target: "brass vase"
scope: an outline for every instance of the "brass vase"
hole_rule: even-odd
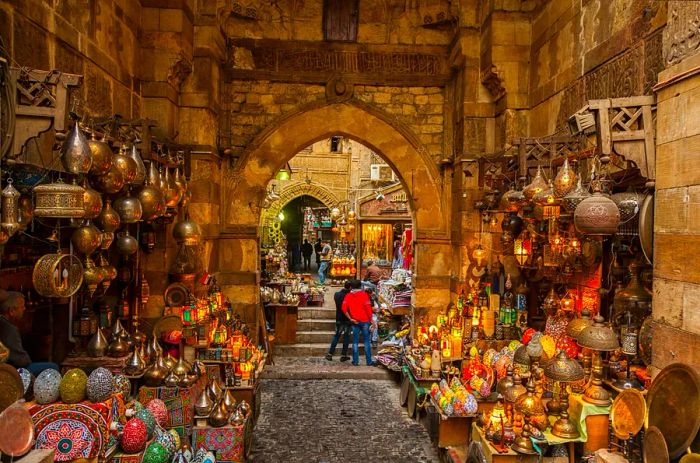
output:
[[[113,162],[113,154],[108,144],[103,140],[97,140],[94,131],[91,138],[88,142],[88,145],[92,155],[92,163],[89,172],[89,174],[97,176],[103,175],[107,173],[111,167]]]
[[[133,197],[127,192],[126,196],[121,196],[115,200],[113,207],[118,214],[122,223],[136,223],[142,218],[143,210],[141,203],[138,198]]]
[[[113,209],[111,204],[111,200],[106,200],[101,212],[97,218],[97,222],[101,229],[105,232],[113,233],[121,224],[121,220],[119,214]]]
[[[122,334],[125,330],[121,321],[118,317],[113,324],[111,328],[110,339],[109,337],[110,342],[112,342],[118,339],[120,339]]]
[[[132,144],[131,148],[127,152],[127,156],[133,160],[136,167],[136,173],[134,179],[129,183],[134,186],[143,184],[146,178],[146,169],[140,154],[137,149],[135,144]]]
[[[183,378],[188,374],[190,369],[190,365],[184,359],[183,353],[181,352],[178,360],[173,368],[173,370],[178,377]],[[181,350],[183,350],[182,348],[181,346]]]
[[[217,404],[211,411],[208,419],[208,423],[213,427],[220,427],[225,426],[228,422],[229,415],[226,409],[222,398]]]
[[[105,354],[108,347],[108,342],[102,331],[102,328],[98,328],[96,332],[88,343],[87,348],[88,355],[93,358],[98,357],[103,357]]]
[[[174,175],[174,182],[178,188],[179,194],[179,198],[178,202],[182,202],[181,201],[184,195],[187,190],[187,183],[185,177],[181,173],[180,167],[176,167]]]
[[[121,172],[125,184],[129,185],[133,183],[136,177],[138,168],[135,161],[130,157],[126,155],[126,149],[122,146],[117,154],[115,154],[113,160],[113,164],[116,169]]]
[[[217,402],[222,399],[223,391],[215,378],[208,386],[207,389],[209,396],[213,402]]]
[[[229,389],[226,389],[223,395],[223,400],[227,410],[234,410],[236,407],[236,400],[233,396],[233,395]]]
[[[188,373],[183,377],[179,380],[178,386],[182,388],[188,388],[192,386],[197,382],[198,378],[196,375]]]
[[[125,364],[124,370],[127,375],[132,375],[134,376],[139,375],[145,370],[146,366],[145,362],[143,358],[140,353],[140,348],[134,348],[131,353]]]
[[[179,379],[177,375],[171,370],[170,371],[164,380],[163,385],[169,387],[177,387],[179,382]]]
[[[84,207],[85,213],[84,218],[89,219],[94,219],[99,216],[102,210],[103,206],[102,198],[99,192],[91,188],[86,181],[83,183],[84,195]]]
[[[245,422],[245,418],[239,409],[236,409],[234,413],[231,416],[230,420],[230,424],[234,425],[235,426],[240,426],[244,424]]]
[[[148,368],[144,374],[143,379],[146,386],[155,387],[160,386],[163,381],[167,376],[169,372],[163,360],[162,356],[158,354],[153,364]]]
[[[126,342],[120,337],[114,341],[109,344],[108,351],[108,355],[111,357],[123,357],[129,354],[129,346],[127,342]]]
[[[124,175],[117,165],[114,162],[106,173],[93,177],[92,183],[97,190],[107,194],[114,194],[120,191],[125,184],[125,180]],[[116,159],[116,157],[112,159]]]
[[[67,136],[61,149],[61,159],[63,166],[69,173],[76,174],[85,174],[89,172],[92,164],[92,153],[87,139],[80,129],[77,120],[68,136]]]
[[[71,236],[71,242],[75,248],[81,253],[86,256],[93,254],[100,246],[102,239],[102,233],[94,226],[88,220],[85,225],[74,230]]]
[[[207,416],[211,411],[214,405],[214,403],[211,399],[206,389],[201,392],[196,401],[194,405],[196,414],[200,416]]]

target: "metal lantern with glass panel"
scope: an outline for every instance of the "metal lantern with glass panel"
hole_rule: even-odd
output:
[[[574,422],[569,419],[568,412],[569,403],[568,398],[568,384],[582,380],[584,377],[584,371],[580,364],[575,360],[569,358],[563,350],[560,350],[553,360],[547,363],[544,368],[545,377],[559,384],[560,398],[562,405],[559,419],[552,425],[552,434],[556,436],[568,439],[574,439],[579,437],[579,432]]]

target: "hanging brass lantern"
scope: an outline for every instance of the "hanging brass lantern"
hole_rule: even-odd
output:
[[[174,179],[175,184],[178,186],[179,194],[179,201],[181,201],[184,194],[187,191],[188,187],[185,177],[181,173],[179,165],[175,170]]]
[[[82,284],[83,278],[83,267],[77,256],[59,253],[43,255],[35,264],[32,276],[32,281],[34,288],[41,296],[48,297],[69,297],[76,293]]]
[[[129,234],[128,229],[124,232],[119,234],[116,244],[117,249],[119,253],[125,256],[131,255],[137,252],[138,248],[138,242],[134,237]]]
[[[202,234],[199,224],[190,219],[187,213],[184,220],[176,223],[173,228],[172,234],[178,244],[183,244],[187,246],[195,246],[199,244],[201,240]]]
[[[2,206],[1,221],[0,225],[9,236],[13,235],[20,229],[21,225],[19,221],[20,216],[19,211],[19,203],[20,193],[12,185],[13,181],[10,177],[7,180],[7,186],[2,190],[1,197],[2,197],[1,204]]]
[[[88,256],[95,252],[100,246],[102,239],[102,233],[95,227],[88,220],[85,225],[74,230],[71,236],[71,242],[77,250],[86,256]]]
[[[99,192],[91,188],[90,187],[86,180],[83,184],[84,192],[84,207],[85,213],[84,218],[89,219],[93,219],[99,216],[102,210],[103,206],[102,198]]]
[[[85,214],[84,207],[84,191],[82,187],[75,185],[66,184],[59,181],[55,183],[39,185],[34,187],[35,203],[34,216],[39,217],[62,218],[83,218]]]
[[[151,221],[163,215],[165,208],[165,201],[162,192],[159,187],[155,186],[155,167],[152,161],[149,166],[149,175],[144,186],[139,190],[138,197],[143,209],[142,219],[146,221]]]
[[[164,170],[164,180],[165,188],[163,191],[165,199],[166,206],[170,208],[176,208],[181,198],[179,190],[172,177],[168,168],[166,167]]]
[[[610,235],[616,233],[620,220],[620,212],[617,206],[610,198],[602,192],[603,181],[597,183],[594,194],[580,202],[576,208],[574,214],[574,223],[577,230],[581,233],[589,235]]]
[[[113,232],[121,225],[121,220],[119,214],[112,208],[111,204],[111,200],[106,200],[101,212],[96,221],[104,232]]]
[[[135,160],[130,157],[126,155],[126,150],[123,145],[115,156],[114,155],[113,161],[114,165],[121,173],[123,177],[125,184],[129,185],[133,183],[137,175],[138,168]]]
[[[142,159],[137,149],[135,144],[132,144],[131,149],[127,150],[127,156],[133,160],[136,167],[136,171],[135,175],[133,179],[129,184],[135,186],[143,184],[146,178],[146,169]]]
[[[537,174],[531,183],[527,185],[523,188],[523,195],[528,201],[532,201],[535,195],[540,192],[546,189],[548,186],[544,179],[542,171],[541,166],[538,166]]]
[[[121,196],[114,201],[114,209],[119,215],[121,223],[133,223],[137,222],[141,219],[143,212],[142,206],[138,198],[133,197],[127,192],[126,196]]]
[[[67,136],[61,149],[61,160],[64,167],[67,171],[73,174],[87,174],[91,168],[92,162],[92,153],[87,139],[80,129],[77,120],[68,136]]]
[[[89,297],[92,297],[97,287],[103,280],[103,275],[94,264],[94,263],[90,258],[86,257],[84,265],[83,281],[88,291]]]
[[[553,185],[554,194],[559,198],[565,197],[575,187],[577,180],[577,176],[574,170],[570,166],[568,158],[565,158],[564,163],[557,173],[554,180]]]
[[[90,140],[88,140],[88,145],[92,155],[92,163],[89,172],[90,175],[100,176],[106,174],[112,166],[113,160],[113,154],[108,144],[104,140],[97,140],[94,131]]]
[[[120,191],[125,184],[124,174],[114,161],[108,171],[104,174],[93,177],[92,183],[97,190],[107,194],[114,194]],[[116,154],[113,159],[117,158]]]

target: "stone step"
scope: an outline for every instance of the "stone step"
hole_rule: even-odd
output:
[[[298,307],[298,320],[316,319],[331,320],[335,320],[335,308],[319,307]]]
[[[335,331],[335,319],[306,319],[302,320],[297,320],[297,331],[311,332],[312,331]]]
[[[312,358],[296,357],[287,357],[277,358],[274,365],[267,365],[262,374],[262,379],[269,380],[285,380],[289,379],[306,380],[331,379],[396,380],[398,375],[382,367],[373,367],[364,365],[364,358],[361,358],[358,366],[353,366],[350,361],[340,362],[336,355],[332,361],[328,361],[321,357]]]
[[[280,345],[276,344],[273,348],[273,353],[274,357],[323,357],[328,351],[330,343],[330,339],[327,343],[303,343]],[[359,346],[360,358],[360,363],[364,363],[364,346],[361,342]],[[336,347],[335,358],[339,358],[342,351],[342,342],[339,342],[338,346]],[[348,349],[348,355],[351,356],[352,346],[351,342]],[[372,351],[376,353],[376,348]]]

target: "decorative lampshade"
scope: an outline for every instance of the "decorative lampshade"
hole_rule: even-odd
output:
[[[516,239],[514,242],[514,255],[516,259],[520,266],[524,265],[528,262],[531,252],[532,244],[529,239]]]
[[[588,190],[588,188],[584,188],[581,176],[578,176],[577,180],[576,187],[570,191],[567,195],[562,198],[562,204],[568,212],[573,213],[578,205],[585,199],[591,196]]]
[[[483,259],[486,257],[486,250],[480,245],[482,244],[478,244],[476,248],[474,250],[472,254],[472,257],[477,261],[477,265],[481,267]]]
[[[558,311],[560,304],[560,299],[553,286],[552,287],[542,303],[542,308],[546,314],[550,315],[554,315]]]
[[[612,351],[620,348],[618,337],[615,331],[609,325],[605,323],[603,316],[597,315],[593,320],[593,324],[583,329],[576,339],[580,346],[597,351]]]
[[[534,196],[548,187],[547,183],[544,179],[542,172],[541,167],[538,166],[537,174],[536,175],[532,182],[524,187],[523,192],[524,197],[529,201],[533,200]]]
[[[574,310],[576,301],[574,297],[568,289],[566,293],[560,300],[560,309],[565,312],[571,312]]]
[[[590,311],[587,309],[583,309],[581,314],[581,318],[575,318],[570,321],[567,325],[566,330],[566,335],[572,338],[577,339],[580,334],[586,327],[590,326],[593,322],[590,317]]]
[[[575,171],[570,166],[567,158],[565,158],[564,163],[555,177],[553,186],[555,195],[559,198],[566,196],[574,187],[576,185],[577,177]]]
[[[552,182],[550,181],[547,187],[535,194],[533,198],[534,203],[540,206],[553,206],[558,204],[559,200],[555,193],[554,187]]]
[[[610,235],[616,233],[620,220],[620,210],[613,200],[603,192],[606,186],[606,180],[600,180],[595,185],[595,191],[593,195],[581,201],[576,208],[574,212],[574,223],[577,230],[581,233],[589,235]]]
[[[579,381],[584,378],[584,372],[582,367],[577,361],[569,358],[563,350],[560,350],[555,357],[544,366],[544,373],[546,377],[554,381],[569,383]]]

